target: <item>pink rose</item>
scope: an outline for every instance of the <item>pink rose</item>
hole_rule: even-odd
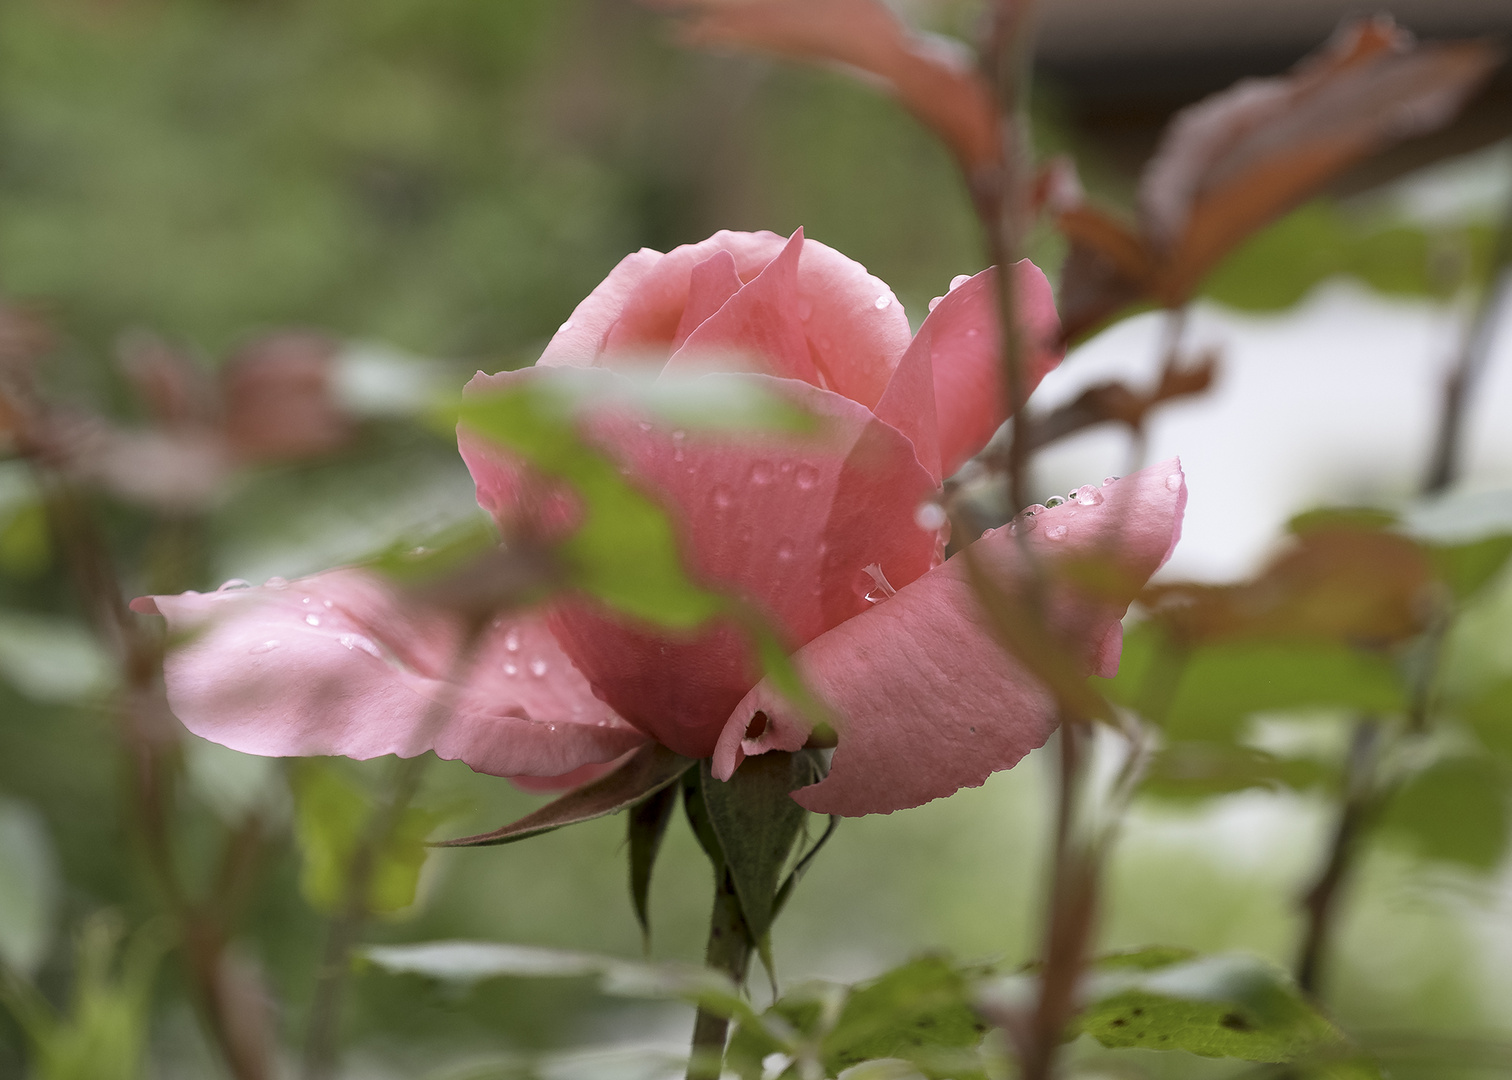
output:
[[[733,373],[823,419],[819,437],[679,432],[606,408],[587,421],[586,433],[674,514],[691,573],[706,585],[740,596],[766,614],[785,637],[812,689],[834,709],[839,738],[829,777],[794,796],[815,812],[859,814],[906,808],[980,782],[1043,743],[1057,721],[1052,696],[994,640],[959,556],[944,563],[940,481],[981,448],[1007,415],[999,374],[993,270],[962,281],[937,303],[915,337],[893,293],[860,265],[798,234],[724,233],[666,254],[643,250],[624,259],[561,327],[534,368],[473,379],[472,392],[553,376],[550,367],[598,368],[607,383],[636,375]],[[238,749],[265,754],[413,755],[429,749],[499,776],[581,778],[649,737],[688,757],[714,757],[716,773],[727,778],[746,755],[804,745],[810,725],[763,682],[739,628],[718,623],[686,638],[655,631],[576,596],[495,626],[461,689],[459,708],[438,732],[423,725],[461,631],[449,616],[407,610],[386,584],[349,569],[290,584],[138,601],[199,634],[169,657],[169,701],[190,730]],[[1034,515],[1027,543],[1047,568],[1063,557],[1109,559],[1121,570],[1119,595],[1090,595],[1064,584],[1051,590],[1048,620],[1090,674],[1116,668],[1124,608],[1176,544],[1186,492],[1178,463],[1168,462]],[[503,450],[463,431],[460,443],[484,507],[503,521],[559,512]],[[1058,362],[1058,324],[1046,278],[1027,261],[1014,268],[1029,343],[1031,387]],[[980,562],[1006,585],[1023,575],[1023,545],[1005,527],[971,545]]]

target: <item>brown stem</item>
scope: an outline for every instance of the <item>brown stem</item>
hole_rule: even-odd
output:
[[[705,960],[706,967],[726,973],[737,986],[743,984],[753,948],[747,932],[732,878],[728,869],[721,867],[717,874]],[[701,1006],[696,1015],[686,1080],[719,1080],[729,1024],[728,1019]]]
[[[1045,954],[1040,977],[1040,988],[1033,1017],[1019,1041],[1021,1080],[1050,1080],[1055,1074],[1056,1061],[1066,1028],[1077,1008],[1077,988],[1089,948],[1095,922],[1100,864],[1105,845],[1088,838],[1077,819],[1082,790],[1084,733],[1079,722],[1062,723],[1059,736],[1059,770],[1053,858],[1053,876],[1047,919]]]
[[[1435,494],[1445,490],[1457,479],[1462,463],[1465,416],[1474,385],[1488,363],[1508,294],[1512,292],[1512,202],[1503,213],[1493,252],[1488,282],[1455,363],[1445,381],[1440,416],[1430,463],[1423,485],[1424,494]]]
[[[1352,873],[1360,840],[1380,802],[1374,776],[1381,736],[1381,723],[1373,718],[1363,718],[1355,724],[1347,762],[1344,800],[1340,808],[1325,862],[1303,899],[1306,926],[1295,969],[1296,982],[1303,991],[1316,997],[1320,988],[1322,966],[1336,921],[1342,890]]]

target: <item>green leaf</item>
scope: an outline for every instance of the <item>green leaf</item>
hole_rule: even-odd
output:
[[[1450,862],[1484,873],[1497,868],[1505,852],[1512,829],[1512,805],[1509,801],[1509,778],[1507,765],[1482,757],[1459,756],[1440,760],[1412,777],[1388,802],[1380,822],[1382,836],[1404,846],[1419,857]]]
[[[33,974],[47,956],[54,928],[54,906],[57,902],[58,880],[53,848],[41,816],[27,804],[0,798],[0,883],[0,967],[28,976]]]
[[[667,827],[677,804],[678,790],[674,785],[668,784],[631,808],[628,813],[628,844],[631,893],[636,916],[642,930],[643,944],[650,951],[649,892],[653,868]]]
[[[301,889],[311,906],[326,913],[337,910],[344,901],[351,862],[364,840],[375,808],[364,789],[340,773],[337,766],[314,758],[297,761],[292,776],[296,805],[294,829],[302,855]],[[375,857],[367,900],[367,910],[380,915],[401,910],[414,902],[420,871],[428,854],[426,837],[439,821],[440,815],[417,806],[406,809],[394,830]]]
[[[1088,982],[1089,1004],[1077,1021],[1077,1028],[1107,1046],[1182,1051],[1205,1056],[1278,1063],[1292,1061],[1342,1040],[1338,1030],[1306,1001],[1283,972],[1262,960],[1242,955],[1219,955],[1196,958],[1181,958],[1163,965],[1146,956],[1146,963],[1130,963],[1127,957],[1097,965]]]
[[[1456,544],[1425,544],[1438,576],[1450,587],[1456,598],[1462,602],[1471,598],[1500,572],[1512,555],[1512,535],[1496,535],[1471,542]]]
[[[1490,685],[1461,707],[1463,717],[1487,747],[1505,757],[1512,758],[1512,678]]]
[[[610,815],[631,808],[675,781],[695,763],[655,743],[648,742],[634,752],[612,772],[568,792],[552,802],[499,829],[483,834],[436,842],[433,846],[448,847],[489,846],[510,843],[545,833],[561,827]]]
[[[748,758],[726,783],[714,779],[708,759],[700,764],[700,787],[710,826],[717,837],[724,865],[729,869],[752,943],[759,943],[766,935],[774,916],[774,904],[782,874],[808,813],[791,798],[791,791],[814,782],[820,775],[813,753],[802,751],[794,753],[772,752]]]
[[[1254,788],[1306,790],[1329,782],[1333,771],[1318,761],[1278,757],[1264,751],[1241,745],[1211,742],[1172,742],[1162,747],[1153,759],[1140,789],[1142,793],[1170,799],[1200,798]]]
[[[116,680],[115,666],[98,641],[83,624],[71,619],[12,611],[0,612],[0,676],[28,698],[45,703],[86,701],[107,691]]]
[[[1130,631],[1119,675],[1102,683],[1116,702],[1154,714],[1146,717],[1162,724],[1170,738],[1199,741],[1232,740],[1244,719],[1258,712],[1331,708],[1390,715],[1405,711],[1408,693],[1400,671],[1387,657],[1326,641],[1240,641],[1198,647],[1183,656],[1164,641],[1159,629],[1147,623]],[[1150,706],[1152,699],[1162,702],[1157,710]]]
[[[416,975],[466,985],[497,977],[548,978],[595,977],[603,993],[625,997],[682,1000],[704,1007],[721,1015],[756,1022],[755,1014],[726,975],[709,969],[685,964],[637,962],[601,955],[539,947],[489,942],[444,941],[368,947],[358,953],[362,958],[392,973]]]

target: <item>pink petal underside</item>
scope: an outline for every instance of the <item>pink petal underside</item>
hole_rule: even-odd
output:
[[[942,473],[949,477],[982,448],[1009,415],[1007,391],[1002,378],[996,298],[995,269],[987,269],[946,294],[921,326],[920,337],[927,337],[932,366]],[[1014,265],[1028,358],[1026,396],[1060,361],[1064,352],[1058,345],[1059,325],[1049,284],[1042,272],[1026,259]]]
[[[723,307],[728,300],[742,289],[743,285],[736,268],[734,257],[727,250],[720,250],[703,262],[694,267],[690,277],[688,299],[671,344],[672,353],[676,353],[695,330]]]
[[[707,432],[673,433],[609,409],[592,420],[588,433],[673,511],[690,569],[700,581],[745,597],[770,615],[794,647],[863,611],[872,582],[863,569],[877,563],[895,587],[913,580],[933,566],[937,535],[920,529],[913,519],[919,503],[937,491],[904,437],[849,399],[798,382],[762,376],[720,374],[704,378],[743,380],[822,418],[822,432],[815,436]],[[662,635],[610,616],[586,601],[559,603],[551,623],[564,649],[602,695],[622,716],[681,754],[707,757],[730,711],[758,678],[747,641],[731,627],[715,627],[691,639]],[[466,455],[480,490],[498,491],[495,453]],[[550,374],[528,370],[493,376],[493,386]]]
[[[269,756],[343,755],[361,760],[390,753],[408,757],[430,750],[494,775],[556,777],[586,765],[611,761],[644,739],[597,700],[537,615],[501,620],[486,633],[456,695],[450,716],[438,705],[463,637],[457,620],[445,614],[406,608],[390,585],[369,572],[347,568],[276,586],[142,598],[133,608],[165,615],[171,632],[187,636],[168,656],[165,671],[170,707],[190,731],[239,751]]]
[[[804,242],[801,229],[795,232],[781,253],[707,319],[700,322],[661,370],[664,378],[686,378],[714,371],[744,371],[800,380],[815,386],[822,385],[798,315],[798,262]]]
[[[1010,767],[1048,738],[1057,720],[1051,694],[999,645],[978,602],[960,554],[881,603],[810,643],[795,658],[810,687],[835,710],[840,739],[828,778],[795,794],[800,803],[814,812],[857,815],[908,808],[982,782],[993,772]],[[1076,650],[1088,673],[1115,671],[1119,621],[1137,589],[1165,561],[1179,536],[1186,491],[1179,463],[1173,459],[1100,489],[1097,506],[1073,501],[1040,514],[1027,542],[1040,559],[1085,558],[1103,553],[1122,570],[1126,596],[1092,598],[1062,584],[1054,589],[1048,614],[1053,629]],[[746,755],[803,746],[812,725],[762,682],[732,712],[714,755],[716,775],[727,779]],[[972,553],[1000,583],[1022,580],[1024,565],[1019,539],[1005,527],[972,544]]]
[[[824,372],[829,388],[870,408],[877,403],[912,335],[905,312],[886,284],[866,271],[863,266],[817,240],[805,239],[799,261],[796,311],[816,367]],[[626,299],[622,315],[605,342],[604,366],[621,366],[615,356],[625,356],[623,366],[639,368],[668,357],[689,300],[692,269],[719,251],[729,251],[741,282],[751,282],[784,248],[786,241],[775,234],[720,232],[704,242],[673,249],[637,286]]]
[[[566,366],[583,367],[592,365],[604,347],[606,337],[623,310],[627,299],[636,287],[665,257],[659,252],[644,248],[625,257],[595,289],[579,304],[553,337],[537,362],[538,366]]]

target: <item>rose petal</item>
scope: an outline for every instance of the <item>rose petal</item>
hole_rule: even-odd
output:
[[[921,326],[920,337],[927,335],[933,373],[942,473],[949,477],[982,448],[1009,415],[1008,396],[1002,380],[994,269],[989,268],[947,293]],[[1058,346],[1059,324],[1050,287],[1042,271],[1025,259],[1014,265],[1026,346],[1029,351],[1024,392],[1026,396],[1060,361],[1064,351]]]
[[[795,794],[800,803],[814,812],[856,815],[907,808],[983,782],[990,773],[1010,767],[1049,736],[1057,720],[1055,702],[1043,685],[999,645],[977,600],[964,560],[958,555],[866,613],[831,630],[796,653],[797,664],[810,685],[836,712],[840,738],[828,778]],[[1107,673],[1118,620],[1143,582],[1165,561],[1179,536],[1186,491],[1179,463],[1173,459],[1101,489],[1100,505],[1071,502],[1038,515],[1027,543],[1046,562],[1103,555],[1123,572],[1122,595],[1095,597],[1064,584],[1053,587],[1048,614],[1053,629],[1074,644],[1087,671]],[[727,779],[745,755],[803,746],[812,725],[762,682],[732,712],[714,755],[716,775]],[[1023,577],[1021,540],[1002,528],[971,545],[973,553],[1000,582]]]
[[[748,382],[821,418],[822,433],[810,439],[775,433],[668,432],[622,412],[606,411],[588,424],[589,435],[674,512],[689,569],[700,581],[747,598],[770,616],[795,647],[868,608],[865,594],[875,586],[863,569],[875,563],[898,588],[927,571],[934,561],[935,533],[921,529],[913,519],[919,503],[937,490],[905,438],[851,400],[798,382],[759,375],[705,375]],[[759,678],[748,642],[730,626],[713,628],[691,639],[651,633],[584,602],[559,604],[551,624],[567,653],[618,713],[680,754],[707,757],[731,709]],[[500,491],[494,454],[466,455],[480,491]],[[488,378],[491,386],[550,376],[526,369]]]
[[[694,267],[691,273],[688,298],[671,345],[673,353],[680,349],[691,333],[712,316],[733,296],[742,289],[743,285],[736,269],[734,258],[728,251],[720,250],[703,262]]]
[[[132,607],[165,615],[172,633],[191,635],[166,658],[165,671],[170,707],[190,731],[242,752],[272,756],[335,754],[364,759],[391,753],[411,757],[432,749],[442,758],[459,758],[479,771],[502,775],[560,776],[582,766],[612,760],[644,739],[597,700],[556,644],[540,617],[527,616],[499,622],[482,642],[450,717],[433,715],[462,636],[458,622],[447,615],[404,608],[390,586],[366,571],[336,570],[283,585],[142,598]]]
[[[800,380],[815,386],[821,384],[798,314],[798,261],[803,245],[802,229],[798,229],[781,252],[758,275],[692,331],[662,369],[662,377],[685,378],[713,371],[745,371]]]
[[[592,365],[604,348],[606,337],[623,310],[628,297],[636,287],[665,257],[660,252],[643,248],[621,260],[605,279],[579,304],[553,337],[537,362],[537,366],[566,366],[583,367]]]
[[[870,408],[877,403],[912,335],[904,309],[886,285],[857,262],[813,239],[804,239],[799,260],[796,310],[816,366],[826,373],[827,387]],[[668,253],[626,298],[622,315],[606,339],[604,366],[616,367],[615,355],[629,356],[628,364],[644,367],[647,352],[667,357],[689,301],[692,269],[719,251],[730,252],[741,282],[751,282],[783,249],[787,241],[771,232],[745,233],[723,231],[698,244],[679,247]]]

